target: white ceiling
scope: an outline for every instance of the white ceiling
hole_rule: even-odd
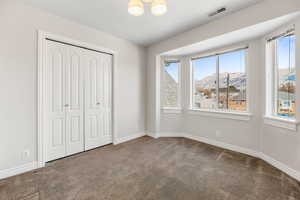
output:
[[[226,7],[228,10],[226,13],[219,16],[220,17],[247,7],[263,0],[179,0],[168,0],[168,11],[166,15],[158,17],[151,15],[149,5],[146,6],[144,15],[139,17],[135,17],[128,14],[127,9],[128,0],[20,0],[33,6],[45,9],[55,14],[92,27],[97,29],[131,41],[141,45],[146,46],[175,35],[205,23],[216,18],[209,18],[208,14],[222,7]]]
[[[177,56],[181,56],[197,54],[206,51],[218,48],[237,43],[244,41],[248,41],[252,39],[262,37],[281,27],[291,23],[292,20],[297,18],[300,16],[300,12],[296,12],[288,15],[277,18],[258,24],[245,28],[239,30],[215,37],[187,46],[163,53],[162,55],[172,57]]]

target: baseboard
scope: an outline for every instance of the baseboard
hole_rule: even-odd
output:
[[[253,150],[246,148],[230,144],[214,140],[199,136],[192,135],[188,134],[185,134],[184,137],[190,139],[194,140],[208,144],[222,148],[237,152],[249,155],[255,157],[259,157],[259,153]]]
[[[245,154],[261,159],[285,173],[292,177],[300,182],[300,172],[291,168],[285,164],[276,160],[269,156],[264,154],[265,153],[255,151],[250,149],[230,144],[199,136],[197,136],[185,133],[180,133],[182,134],[176,133],[163,133],[159,134],[156,134],[162,137],[182,137],[190,139],[208,144],[222,148]]]
[[[27,163],[16,167],[10,168],[8,169],[0,170],[0,180],[6,178],[20,174],[36,169],[40,167],[43,167],[43,164],[36,161],[32,161],[34,162]],[[145,133],[138,133],[136,134],[119,138],[117,140],[114,144],[118,144],[126,142],[137,138],[142,137],[146,135]]]
[[[38,166],[37,167],[37,162],[35,161],[28,163],[15,167],[7,169],[1,170],[0,171],[0,180],[6,178],[20,174],[36,169]]]
[[[122,137],[117,139],[114,143],[115,145],[119,144],[132,140],[136,139],[140,137],[142,137],[146,135],[145,133],[135,133],[137,134]]]
[[[158,137],[183,137],[186,135],[184,133],[174,132],[162,132],[158,134],[157,133]]]
[[[158,136],[156,133],[151,132],[147,132],[147,134],[146,135],[150,137],[155,138],[155,139],[159,137]]]
[[[277,168],[300,182],[300,172],[297,171],[265,154],[257,152],[253,150],[238,146],[217,141],[203,137],[193,135],[189,134],[179,133],[170,133],[152,134],[138,133],[136,134],[119,138],[114,144],[118,144],[126,142],[147,135],[154,138],[161,137],[183,137],[197,141],[220,147],[221,148],[227,149],[245,154],[259,158],[265,161],[271,165]],[[38,163],[35,161],[8,169],[0,170],[0,180],[9,177],[27,172],[38,168]]]
[[[290,176],[294,178],[300,182],[300,172],[297,171],[284,164],[283,163],[278,161],[267,155],[262,153],[260,153],[260,158],[268,163],[273,166],[282,171]]]

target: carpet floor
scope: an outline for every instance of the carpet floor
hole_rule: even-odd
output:
[[[118,145],[109,145],[49,163],[43,168],[9,178],[0,181],[0,200],[300,200],[300,183],[259,159],[191,140],[180,138],[167,138],[153,139],[149,137],[144,137]]]

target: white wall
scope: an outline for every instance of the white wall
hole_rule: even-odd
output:
[[[250,95],[252,106],[251,110],[253,114],[251,121],[236,121],[228,119],[217,119],[197,115],[183,114],[177,117],[172,114],[172,118],[168,119],[168,115],[160,113],[159,90],[160,92],[159,75],[159,68],[155,64],[158,55],[162,53],[203,41],[207,39],[244,28],[298,11],[300,7],[300,1],[296,0],[288,0],[282,1],[278,0],[266,0],[258,4],[250,7],[241,11],[217,20],[149,47],[148,52],[147,76],[148,80],[147,129],[151,135],[153,135],[173,130],[168,126],[176,123],[183,125],[180,127],[176,126],[176,132],[185,132],[194,135],[230,144],[255,151],[259,151],[291,168],[300,172],[300,131],[296,132],[291,132],[284,129],[271,127],[263,124],[264,106],[263,92],[264,80],[264,45],[260,39],[255,40],[250,42],[249,56],[250,58],[249,73],[251,88]],[[221,130],[221,137],[216,137],[216,130]],[[297,48],[300,49],[299,39]],[[298,56],[298,66],[299,68],[300,62]],[[300,39],[299,30],[297,34]]]
[[[37,30],[41,29],[48,32],[68,37],[77,40],[97,45],[118,52],[118,65],[115,71],[115,76],[116,94],[115,98],[116,130],[115,130],[119,137],[129,136],[135,134],[145,132],[145,90],[146,86],[145,79],[145,69],[146,50],[127,41],[67,20],[53,15],[41,10],[7,0],[0,0],[0,21],[1,27],[0,36],[0,89],[1,93],[0,102],[0,170],[15,167],[36,160],[37,156],[37,45]],[[22,158],[22,153],[26,148],[30,151],[29,157],[25,159]]]
[[[300,126],[298,126],[297,132],[293,131],[289,131],[285,129],[282,129],[270,126],[271,125],[262,124],[261,137],[261,144],[262,152],[267,155],[275,159],[280,162],[288,164],[292,169],[297,169],[300,173]],[[300,113],[300,95],[297,94],[300,94],[300,79],[297,77],[300,77],[300,53],[299,55],[300,47],[300,19],[295,20],[296,38],[296,69],[297,83],[296,91],[297,114],[297,118],[299,121]],[[261,101],[264,106],[265,103],[265,86],[261,92]],[[265,72],[262,67],[260,79],[264,81],[260,82],[265,85]],[[262,62],[263,67],[265,63],[265,51],[262,52],[263,57]],[[264,51],[264,41],[261,42],[262,47],[261,47]]]

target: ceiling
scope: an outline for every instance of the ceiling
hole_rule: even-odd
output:
[[[168,11],[166,15],[158,17],[154,16],[150,13],[150,5],[145,6],[145,14],[139,17],[135,17],[128,14],[127,9],[128,0],[19,0],[34,7],[45,9],[55,14],[77,22],[134,42],[134,43],[146,46],[183,32],[215,19],[217,17],[208,17],[209,13],[213,12],[222,7],[226,7],[228,9],[225,13],[218,16],[221,17],[225,15],[239,10],[264,0],[177,0],[168,0]]]
[[[293,20],[300,16],[300,12],[296,12],[291,14],[277,18],[245,28],[239,30],[215,37],[187,46],[166,52],[161,55],[170,57],[190,55],[197,54],[210,50],[241,42],[244,41],[248,41],[252,39],[262,37],[266,35],[279,28],[288,24]]]

